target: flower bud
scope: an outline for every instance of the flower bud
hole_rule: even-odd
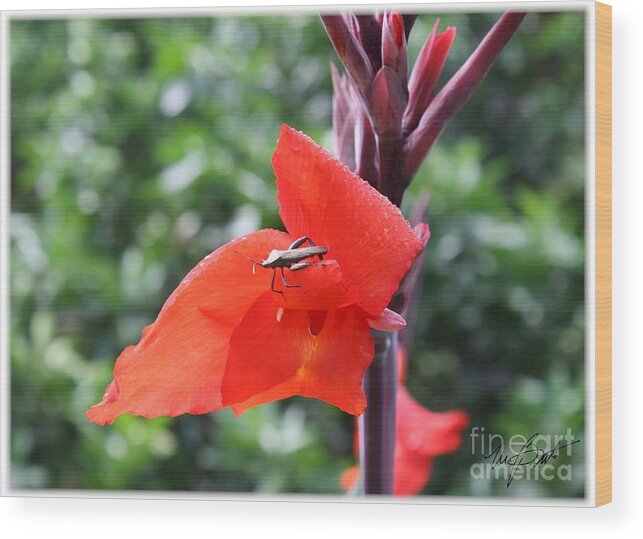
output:
[[[334,64],[330,64],[333,87],[333,112],[332,116],[333,122],[333,129],[335,136],[335,142],[338,158],[352,170],[356,171],[355,138],[355,120],[354,105],[351,101],[350,85],[346,77],[339,74]]]
[[[415,174],[427,153],[448,122],[463,106],[480,84],[493,64],[519,27],[526,13],[508,11],[502,15],[473,53],[464,64],[433,99],[421,118],[417,127],[407,138],[405,154],[407,171],[410,178]]]
[[[322,20],[328,35],[338,55],[344,64],[347,71],[355,82],[358,89],[365,96],[373,76],[373,68],[367,55],[357,38],[352,32],[344,17],[337,15],[323,15]]]
[[[397,73],[387,65],[379,70],[374,79],[368,95],[369,112],[375,133],[380,137],[389,138],[397,138],[401,137],[402,116],[407,104],[407,100],[402,83]]]
[[[416,127],[431,101],[451,47],[456,35],[456,27],[450,27],[438,35],[439,18],[435,24],[433,30],[427,39],[419,55],[412,72],[409,84],[409,103],[404,116],[404,133],[411,133]]]
[[[406,94],[406,89],[408,74],[408,63],[406,41],[403,16],[398,13],[386,13],[383,19],[382,30],[382,65],[391,68],[397,75]]]

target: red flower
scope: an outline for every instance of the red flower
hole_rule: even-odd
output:
[[[404,377],[404,354],[403,349],[400,345],[398,359],[399,382],[397,394],[396,429],[396,441],[394,457],[394,495],[414,495],[420,493],[428,482],[432,470],[434,457],[454,452],[461,443],[461,431],[468,423],[468,416],[465,412],[458,410],[441,413],[436,413],[422,407],[410,394],[402,384]],[[359,479],[359,466],[353,466],[345,471],[340,478],[341,486],[347,490],[353,487]],[[359,441],[356,436],[356,447]]]
[[[191,271],[164,304],[155,322],[145,329],[138,344],[125,349],[116,361],[113,382],[108,386],[102,401],[87,412],[89,419],[99,424],[112,423],[122,412],[149,417],[207,413],[229,406],[238,414],[254,406],[296,395],[321,399],[354,415],[362,414],[366,404],[361,380],[374,355],[370,327],[396,330],[406,325],[401,317],[385,307],[423,246],[396,207],[305,135],[283,125],[273,160],[281,217],[288,233],[265,229],[234,240],[209,254]],[[323,260],[299,271],[284,271],[284,282],[279,269],[256,267],[252,260],[265,260],[273,250],[287,250],[295,239],[305,236],[329,250]]]

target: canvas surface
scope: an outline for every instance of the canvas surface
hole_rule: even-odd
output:
[[[346,140],[333,131],[333,86],[329,65],[345,70],[316,12],[269,15],[98,17],[88,15],[49,19],[16,18],[10,21],[11,156],[10,201],[10,488],[12,492],[103,492],[324,497],[355,501],[364,495],[356,420],[342,399],[320,382],[295,387],[304,397],[276,389],[284,359],[306,354],[290,332],[267,335],[249,314],[281,298],[270,282],[271,267],[256,267],[256,274],[267,276],[262,300],[243,308],[243,360],[238,368],[225,367],[221,411],[149,418],[125,413],[103,427],[85,417],[113,378],[115,360],[127,346],[136,344],[184,276],[209,253],[259,229],[297,230],[284,183],[277,194],[273,156],[283,124],[289,124],[358,170],[359,155],[346,156]],[[424,501],[445,498],[585,503],[592,480],[588,415],[588,344],[588,240],[588,164],[587,11],[579,9],[555,11],[530,10],[472,95],[438,135],[405,192],[400,210],[413,224],[428,221],[431,233],[401,313],[408,324],[399,337],[394,494]],[[473,53],[503,13],[432,12],[425,9],[408,35],[409,72],[438,19],[440,36],[453,26],[455,37],[431,95],[435,97]],[[403,257],[395,241],[369,260],[386,235],[385,225],[370,249],[354,245],[355,259],[340,259],[343,277],[353,271],[375,283]],[[371,226],[330,228],[322,212],[316,243],[345,246]],[[229,302],[216,308],[232,313],[246,299],[234,294],[246,281],[224,276],[206,291]],[[180,342],[191,330],[168,337],[161,353],[185,362],[194,346]],[[329,336],[338,371],[346,367],[339,349],[355,343],[338,330]],[[352,203],[329,199],[346,216],[363,211],[359,193]],[[295,273],[286,265],[286,281],[308,288],[307,267]],[[305,302],[306,312],[333,312],[320,293],[318,306]],[[355,304],[369,310],[363,296],[353,292],[340,308]],[[253,261],[239,257],[235,263],[251,276]],[[354,329],[376,316],[358,311]],[[333,314],[322,318],[319,335],[328,333]],[[309,178],[296,163],[287,173]],[[207,347],[204,364],[211,366],[215,354]],[[138,385],[131,399],[148,398]],[[273,401],[253,407],[252,397]],[[314,316],[309,328],[316,343]],[[215,314],[217,324],[231,316]],[[178,318],[166,324],[175,332]]]

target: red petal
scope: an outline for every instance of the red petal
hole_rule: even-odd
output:
[[[280,138],[273,159],[277,180],[280,215],[292,237],[309,235],[318,245],[329,247],[328,258],[338,261],[344,281],[351,293],[361,298],[359,303],[370,315],[378,315],[387,305],[422,246],[397,207],[363,180],[352,173],[328,152],[313,142],[309,137],[286,126],[282,126]]]
[[[394,472],[394,495],[399,496],[406,496],[419,494],[428,482],[432,468],[433,462],[433,458],[416,454],[412,452],[404,450],[400,445],[396,445],[394,460],[395,471]],[[359,466],[353,466],[346,469],[340,476],[340,486],[345,490],[350,490],[356,486],[360,477],[360,470]]]
[[[397,362],[397,370],[398,382],[399,386],[403,385],[406,379],[407,367],[407,357],[406,348],[402,345],[398,345]]]
[[[406,327],[406,322],[402,316],[395,312],[387,308],[376,318],[368,320],[369,326],[374,329],[382,331],[399,331]]]
[[[310,330],[311,319],[306,311],[282,309],[273,292],[267,292],[256,300],[232,336],[228,361],[222,387],[223,405],[232,407],[236,414],[255,406],[296,395],[320,399],[354,415],[362,414],[366,403],[362,388],[362,378],[373,357],[373,343],[366,319],[359,309],[352,308],[330,311],[317,335],[313,335]]]
[[[394,495],[414,495],[420,493],[429,480],[433,464],[433,457],[453,452],[458,448],[461,442],[460,432],[468,423],[467,413],[457,410],[444,413],[434,413],[424,408],[416,402],[403,386],[399,384],[397,396],[396,425],[396,441],[394,459]],[[359,477],[359,471],[356,467],[347,469],[340,479],[341,486],[347,490],[355,484]],[[405,354],[401,351],[398,355],[398,369],[404,369]],[[358,436],[355,436],[355,448],[357,449],[360,441]]]
[[[429,480],[433,465],[433,458],[428,456],[420,455],[411,451],[406,450],[401,444],[396,445],[394,460],[395,465],[394,486],[394,494],[397,496],[407,496],[419,494],[426,485]]]
[[[341,474],[340,479],[340,483],[341,487],[345,490],[349,490],[355,487],[359,479],[360,473],[359,466],[353,466],[348,468]]]
[[[348,290],[342,282],[342,271],[336,260],[325,260],[321,262],[314,262],[315,265],[296,271],[284,270],[284,278],[289,287],[285,287],[280,270],[277,270],[277,276],[275,282],[275,289],[284,292],[283,296],[276,292],[275,297],[283,303],[284,308],[304,310],[332,310],[340,308],[356,303],[358,298],[350,295]]]
[[[321,311],[317,310],[315,311],[308,311],[309,323],[309,331],[311,335],[316,336],[320,334],[325,324],[328,316],[328,311]]]
[[[411,451],[420,455],[429,456],[443,455],[455,451],[461,443],[461,431],[468,423],[467,413],[457,410],[441,413],[433,412],[422,407],[409,393],[403,386],[399,386],[397,400],[397,444],[403,446],[406,451]]]
[[[257,270],[253,275],[253,263],[243,257],[257,259],[273,248],[286,248],[291,240],[286,234],[272,230],[262,230],[227,244],[209,255],[192,270],[167,300],[155,322],[146,328],[138,344],[125,349],[117,359],[114,371],[114,381],[108,388],[102,402],[92,407],[87,414],[90,420],[100,424],[111,423],[122,413],[154,417],[162,415],[174,416],[186,413],[207,413],[221,408],[220,386],[232,333],[256,298],[270,289],[271,272]]]

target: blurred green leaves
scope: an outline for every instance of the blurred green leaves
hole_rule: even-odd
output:
[[[149,420],[123,416],[113,426],[100,428],[86,421],[84,411],[100,399],[119,351],[137,340],[183,275],[207,253],[240,234],[264,227],[280,227],[270,162],[281,123],[289,123],[329,147],[331,87],[328,65],[335,55],[316,16],[25,20],[11,22],[11,115],[12,174],[11,259],[12,485],[17,488],[131,489],[339,493],[338,474],[352,462],[353,419],[317,401],[295,399],[255,409],[237,419],[230,413]],[[405,338],[409,354],[408,387],[416,399],[433,410],[466,409],[475,425],[508,435],[571,429],[583,438],[584,350],[584,17],[579,13],[530,14],[475,96],[448,127],[413,183],[405,201],[408,210],[417,195],[429,190],[431,235],[420,295],[415,302]],[[437,459],[427,494],[525,495],[524,490],[470,480],[469,465],[476,460],[465,440],[459,453]],[[441,15],[442,26],[457,25],[458,34],[444,74],[451,75],[495,20],[494,14],[464,15]],[[577,496],[583,494],[582,459],[576,463],[574,482],[539,482],[534,494]],[[434,21],[433,15],[418,18],[409,49],[416,53]]]

